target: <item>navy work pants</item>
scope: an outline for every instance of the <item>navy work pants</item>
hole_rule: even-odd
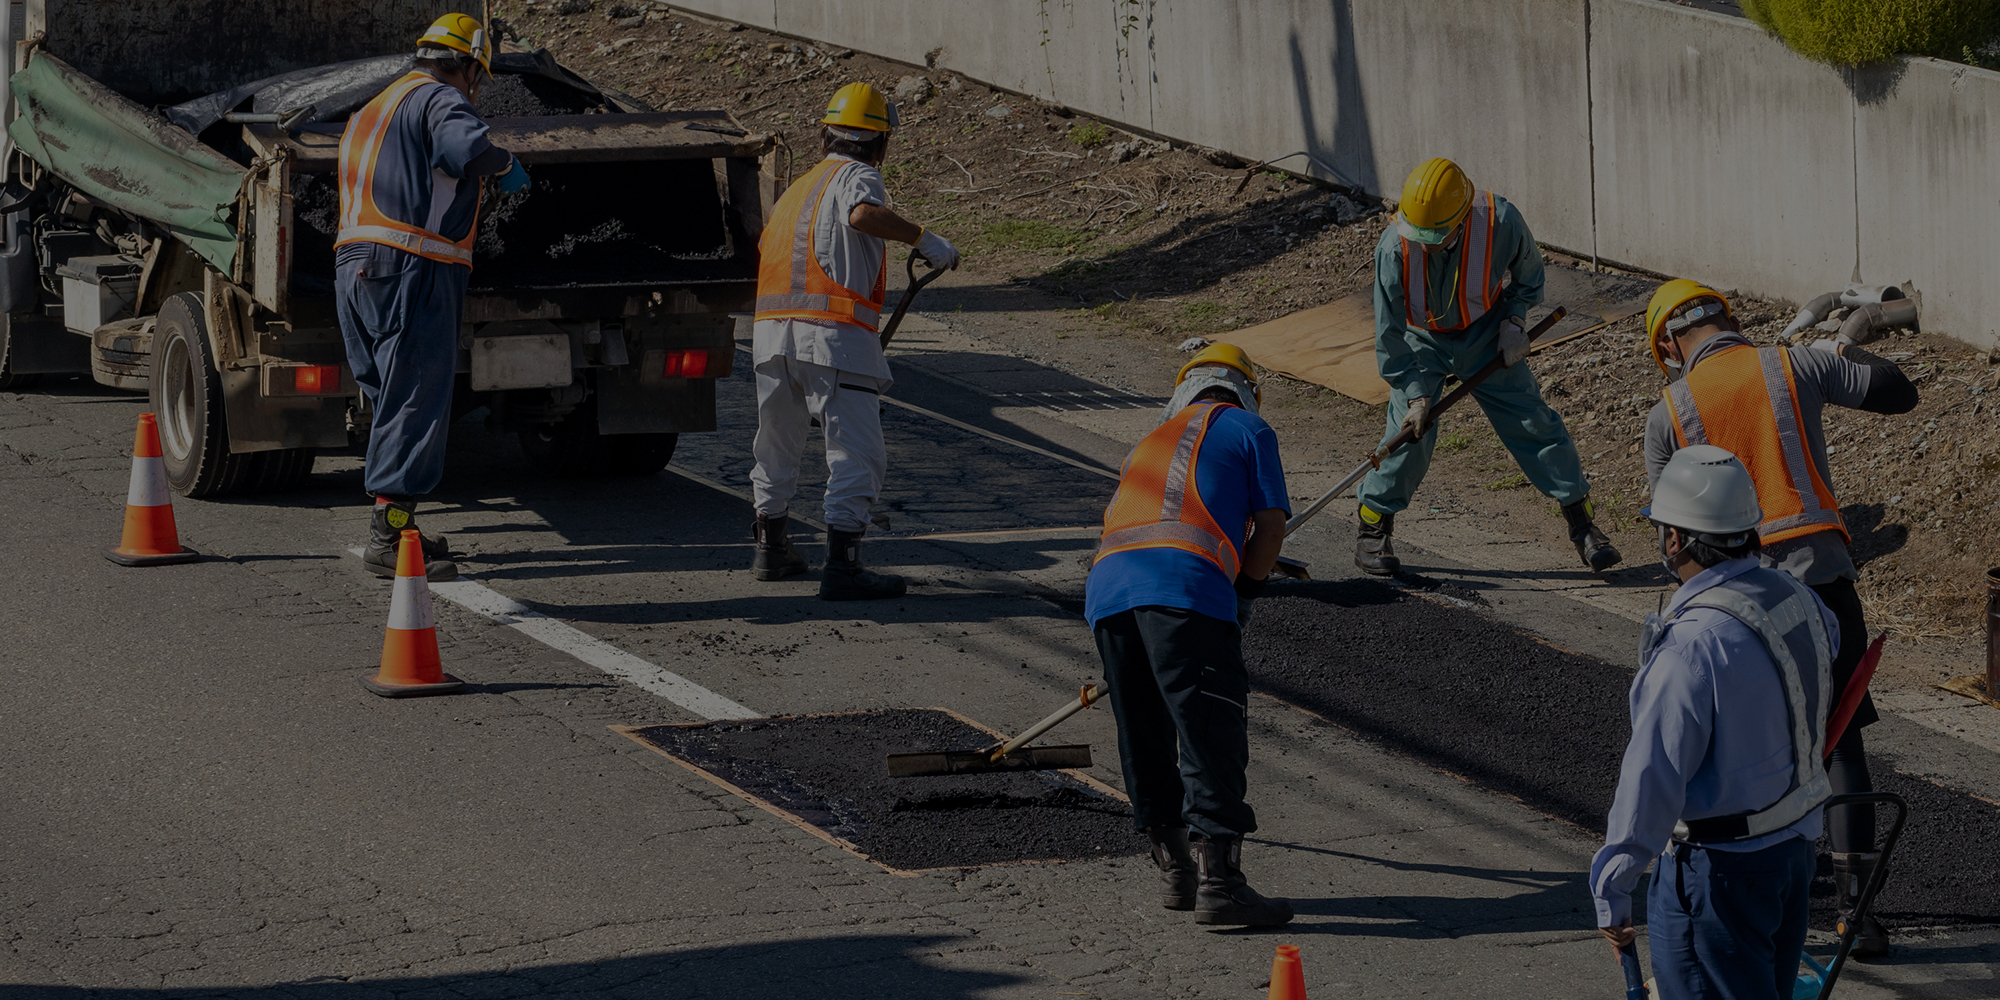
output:
[[[336,270],[336,307],[348,360],[374,415],[365,461],[364,488],[375,494],[401,498],[419,496],[434,489],[442,477],[461,318],[470,269],[463,265],[435,261],[389,247],[369,245],[364,254],[343,257]]]
[[[1679,844],[1659,859],[1648,897],[1648,932],[1659,1000],[1783,1000],[1791,997],[1805,943],[1809,912],[1808,890],[1816,862],[1813,842],[1795,837],[1755,852],[1731,852]]]
[[[1178,608],[1145,606],[1099,619],[1094,631],[1117,724],[1124,781],[1138,828],[1185,825],[1208,838],[1238,837],[1256,830],[1255,815],[1246,802],[1248,676],[1241,655],[1241,634],[1237,624]]]

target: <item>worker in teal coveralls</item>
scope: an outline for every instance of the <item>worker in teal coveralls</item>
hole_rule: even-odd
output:
[[[1543,297],[1544,271],[1539,248],[1517,209],[1499,195],[1474,189],[1462,170],[1450,161],[1435,157],[1416,168],[1406,182],[1396,221],[1377,244],[1375,298],[1378,370],[1391,389],[1384,442],[1408,426],[1421,436],[1383,461],[1361,482],[1356,566],[1368,574],[1393,577],[1401,567],[1391,541],[1394,516],[1405,508],[1427,471],[1437,435],[1431,413],[1448,375],[1467,377],[1499,355],[1506,365],[1472,392],[1531,484],[1561,504],[1571,540],[1588,568],[1600,572],[1620,562],[1619,552],[1593,523],[1589,487],[1574,443],[1560,416],[1547,405],[1525,360],[1529,347],[1525,315]]]

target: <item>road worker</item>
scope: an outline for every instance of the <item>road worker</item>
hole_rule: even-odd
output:
[[[1289,902],[1264,897],[1249,886],[1240,869],[1241,839],[1257,827],[1246,797],[1248,677],[1241,651],[1242,627],[1279,554],[1290,507],[1275,434],[1257,414],[1259,395],[1250,359],[1234,345],[1214,345],[1202,351],[1180,371],[1175,398],[1188,402],[1140,442],[1125,462],[1087,582],[1085,614],[1095,634],[1117,723],[1124,778],[1138,828],[1147,834],[1165,886],[1160,903],[1169,910],[1194,910],[1198,924],[1266,926],[1286,923],[1294,914]]]
[[[415,527],[415,505],[441,480],[465,291],[469,280],[483,178],[497,177],[500,190],[513,193],[528,187],[527,172],[508,152],[488,141],[488,127],[474,111],[473,100],[490,71],[491,43],[478,20],[463,14],[447,14],[436,21],[419,40],[413,69],[349,118],[339,151],[341,225],[336,238],[336,309],[349,363],[373,413],[363,485],[376,498],[363,565],[377,576],[394,577],[400,531]],[[452,579],[458,572],[441,535],[423,534],[423,551],[430,580]]]
[[[813,420],[823,428],[829,475],[823,506],[829,548],[818,594],[826,601],[893,598],[906,592],[903,577],[864,570],[858,550],[887,469],[879,401],[893,381],[877,331],[885,301],[888,266],[886,239],[911,244],[932,267],[956,268],[960,256],[947,240],[891,211],[880,168],[898,120],[896,110],[874,86],[857,81],[836,91],[821,121],[822,161],[795,181],[772,210],[763,232],[753,342],[759,406],[752,478],[755,508],[753,573],[758,580],[777,580],[807,572],[806,559],[788,536],[788,509],[796,490],[806,435]]]
[[[1641,665],[1629,693],[1632,730],[1602,848],[1592,862],[1590,881],[1599,928],[1616,950],[1632,942],[1631,892],[1649,861],[1659,858],[1647,896],[1649,937],[1659,1000],[1723,997],[1791,997],[1806,937],[1815,847],[1830,786],[1821,761],[1832,694],[1831,665],[1842,639],[1835,614],[1792,575],[1759,565],[1758,525],[1766,520],[1749,469],[1722,447],[1696,444],[1678,450],[1662,471],[1647,515],[1657,527],[1663,563],[1683,583],[1663,612],[1649,617],[1641,640]]]
[[[1827,340],[1802,349],[1751,346],[1720,292],[1682,278],[1660,286],[1646,312],[1648,339],[1654,360],[1667,375],[1680,374],[1649,414],[1644,440],[1648,477],[1656,483],[1674,453],[1691,444],[1714,444],[1738,454],[1756,484],[1766,518],[1760,526],[1763,565],[1787,571],[1811,588],[1838,617],[1841,653],[1832,666],[1836,692],[1844,691],[1868,644],[1863,608],[1855,587],[1858,575],[1827,462],[1822,412],[1828,404],[1887,414],[1908,413],[1918,402],[1917,390],[1896,365],[1861,350],[1861,345]],[[1874,805],[1837,807],[1829,813],[1831,849],[1845,910],[1851,911],[1876,862]],[[1835,794],[1872,790],[1861,731],[1880,717],[1866,695],[1827,764]],[[1887,954],[1887,933],[1871,915],[1862,922],[1853,955],[1869,959]]]
[[[1547,405],[1527,364],[1526,313],[1543,298],[1544,271],[1540,250],[1517,208],[1494,192],[1475,190],[1464,172],[1450,160],[1433,158],[1419,165],[1406,179],[1395,221],[1376,246],[1375,308],[1379,373],[1391,388],[1384,441],[1409,426],[1421,436],[1380,463],[1360,484],[1356,566],[1368,574],[1393,577],[1401,567],[1392,542],[1395,515],[1406,508],[1427,471],[1437,436],[1431,414],[1447,375],[1468,376],[1498,356],[1507,365],[1471,392],[1531,484],[1560,503],[1570,539],[1588,568],[1602,572],[1621,561],[1617,549],[1594,524],[1590,490],[1574,443],[1560,416]]]

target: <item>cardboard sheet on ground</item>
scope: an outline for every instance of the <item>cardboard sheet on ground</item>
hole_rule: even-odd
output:
[[[1362,291],[1324,305],[1220,336],[1218,340],[1242,347],[1260,367],[1327,387],[1365,403],[1380,404],[1389,400],[1389,388],[1379,376],[1375,356],[1375,321],[1371,291]],[[1529,323],[1537,322],[1559,303],[1571,311],[1541,342],[1548,344],[1641,312],[1656,285],[1649,280],[1592,272],[1550,264],[1543,303],[1529,312]]]

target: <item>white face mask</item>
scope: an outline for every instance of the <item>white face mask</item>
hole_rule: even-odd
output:
[[[1673,555],[1669,554],[1667,550],[1670,529],[1666,525],[1656,526],[1659,540],[1658,544],[1661,557],[1660,563],[1670,576],[1678,576],[1672,565]]]

